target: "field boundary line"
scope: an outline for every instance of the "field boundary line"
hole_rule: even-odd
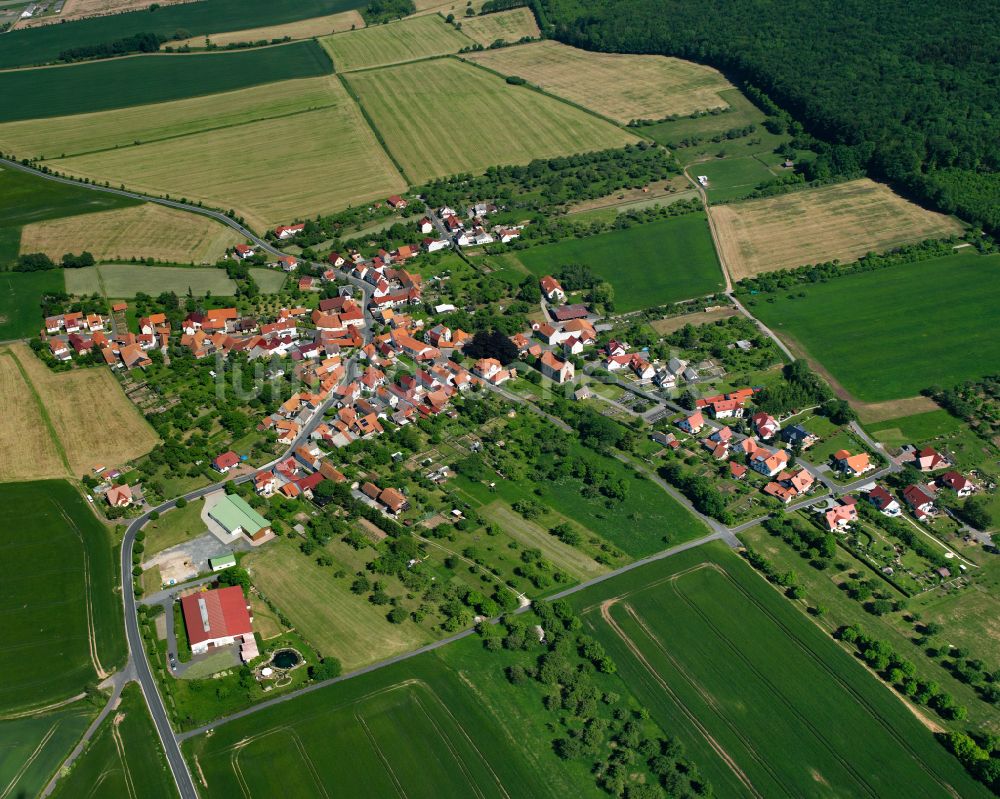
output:
[[[475,795],[481,799],[486,799],[456,748],[454,743],[447,734],[427,710],[420,701],[419,696],[413,694],[412,698],[414,703],[437,734],[439,740],[443,742],[457,765],[459,770],[466,779]]]
[[[338,107],[332,103],[327,105],[317,106],[277,115],[259,117],[239,122],[205,128],[188,132],[135,141],[116,146],[111,146],[71,153],[64,153],[54,158],[41,158],[37,159],[40,163],[57,162],[72,158],[126,150],[147,145],[191,137],[214,132],[241,127],[263,122],[287,118]]]
[[[592,109],[561,96],[554,94],[543,88],[525,79],[525,83],[520,85],[510,84],[516,88],[525,88],[571,107],[608,123],[638,138],[651,142],[657,147],[664,147],[650,137],[635,133],[635,129],[629,127]],[[443,56],[453,58],[482,70],[502,79],[506,85],[507,78],[513,76],[504,74],[474,60],[463,58],[464,52]]]
[[[96,625],[94,621],[93,604],[93,593],[94,587],[91,581],[90,556],[84,536],[75,522],[60,505],[60,514],[80,541],[83,552],[85,596],[85,604],[88,632],[88,646],[91,659],[98,677],[102,680],[108,676],[101,664],[97,650],[96,635]]]
[[[130,799],[137,799],[137,795],[131,773],[128,767],[125,752],[124,742],[121,738],[116,719],[112,717],[111,722],[111,733],[118,755],[121,764],[123,777]]]
[[[0,799],[6,799],[17,783],[38,757],[54,734],[62,720],[56,720],[51,726],[33,751],[13,776],[2,793],[0,793]]]
[[[482,751],[475,743],[464,727],[434,690],[426,684],[419,685],[431,696],[438,707],[446,713],[458,731],[466,740],[470,746],[490,772],[502,795],[510,799],[510,795]],[[419,701],[419,697],[414,697],[417,703],[437,730],[437,724],[430,716]],[[475,786],[475,782],[470,776],[470,780]],[[463,772],[467,772],[462,764]],[[446,737],[445,733],[441,732],[442,736]],[[480,793],[477,785],[476,792]]]
[[[864,788],[872,797],[877,797],[878,793],[865,777],[852,765],[848,759],[839,754],[821,730],[808,719],[763,671],[756,667],[734,642],[711,620],[698,604],[679,588],[678,581],[674,581],[671,586],[675,595],[726,645],[740,662],[770,690],[775,698],[817,738],[839,764],[858,781],[859,786]],[[661,650],[666,650],[639,615],[634,613],[634,618]],[[723,569],[716,569],[725,579],[727,575]],[[790,631],[783,630],[786,638],[792,637]]]
[[[388,146],[381,132],[378,128],[355,90],[350,84],[344,73],[337,72],[336,75],[345,89],[350,98],[354,101],[362,116],[385,153],[408,186],[412,186],[413,182],[406,173],[401,164]]]
[[[12,350],[8,348],[2,351],[13,359],[21,375],[33,397],[43,422],[68,475],[73,475],[64,446],[59,438],[54,425],[37,389],[20,360]]]
[[[375,738],[363,716],[356,710],[353,716],[365,734],[369,741],[371,747],[383,765],[383,767],[393,783],[399,796],[406,799],[407,795],[399,779],[393,770],[388,759]]]
[[[612,598],[600,603],[600,613],[603,619],[650,676],[674,702],[688,720],[701,734],[711,749],[713,749],[726,766],[731,770],[738,781],[754,796],[763,799],[763,795],[755,788],[752,782],[722,745],[714,738],[697,717],[674,692],[667,682],[651,666],[635,643],[624,631],[611,615],[610,609],[620,598]]]
[[[820,656],[809,646],[791,631],[787,625],[746,590],[732,575],[728,570],[722,568],[722,572],[744,597],[783,630],[788,638],[834,680],[861,705],[867,710],[869,714],[910,756],[920,768],[955,799],[960,799],[958,792],[948,783],[937,775],[909,745],[905,737],[899,735],[893,726],[851,685],[843,678]],[[851,655],[850,660],[861,667],[868,676],[878,676],[865,664],[861,663]],[[907,709],[911,709],[906,701],[882,681],[878,679],[877,683],[889,689],[891,694],[901,701]],[[851,654],[843,647],[838,645],[837,648],[849,655]],[[751,569],[751,573],[765,579],[755,571]],[[766,585],[777,591],[766,579]]]

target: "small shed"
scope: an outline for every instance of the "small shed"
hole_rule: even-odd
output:
[[[228,553],[228,554],[208,559],[209,565],[214,573],[237,565],[236,556],[232,553]]]

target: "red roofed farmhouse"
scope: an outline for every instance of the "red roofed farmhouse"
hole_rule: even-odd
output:
[[[237,585],[224,588],[191,594],[182,598],[181,603],[189,641],[193,654],[202,654],[213,648],[227,646],[238,641],[242,643],[241,654],[246,662],[256,656],[257,648],[252,629],[252,622],[242,588]]]

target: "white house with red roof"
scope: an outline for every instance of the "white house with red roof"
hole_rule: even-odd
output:
[[[914,515],[918,520],[922,520],[934,512],[934,498],[932,494],[926,487],[915,484],[911,484],[904,489],[902,493],[904,501],[911,509]]]
[[[951,489],[961,498],[967,497],[974,492],[975,486],[967,477],[956,471],[949,471],[942,475],[938,479],[938,485],[942,487]]]
[[[951,465],[947,459],[932,447],[926,447],[917,453],[913,464],[921,471],[926,472],[933,471],[947,467]]]
[[[697,411],[677,422],[679,428],[691,434],[697,434],[705,425],[704,417],[701,411]]]
[[[181,598],[182,611],[190,645],[193,654],[202,654],[212,649],[228,646],[238,642],[241,646],[241,656],[245,662],[251,660],[258,655],[248,604],[240,586],[230,586],[224,588],[197,592]]]
[[[566,295],[558,280],[549,274],[540,278],[540,286],[542,294],[547,300],[555,302],[561,302],[565,300]]]
[[[870,503],[880,512],[887,516],[894,517],[901,514],[901,507],[898,501],[882,486],[877,485],[868,492],[867,497]]]
[[[567,382],[573,379],[575,372],[574,366],[571,362],[561,360],[550,351],[546,351],[542,355],[539,360],[540,369],[542,374],[547,377],[560,384]]]
[[[780,431],[780,425],[774,417],[764,412],[759,412],[750,417],[758,436],[763,440],[767,440],[774,437]]]
[[[280,226],[276,227],[274,233],[277,238],[283,240],[291,238],[303,231],[305,227],[305,222],[288,226]]]
[[[239,456],[231,450],[221,454],[214,459],[212,463],[214,468],[222,474],[226,473],[240,462]]]
[[[832,532],[841,532],[847,529],[852,521],[856,521],[858,517],[856,502],[853,498],[848,496],[843,498],[832,508],[825,512],[824,517],[828,530]]]

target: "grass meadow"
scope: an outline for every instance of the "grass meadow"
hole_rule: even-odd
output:
[[[96,293],[109,298],[128,299],[140,292],[155,296],[163,292],[172,291],[179,295],[186,295],[189,289],[194,296],[204,296],[207,292],[217,296],[232,296],[235,291],[235,284],[222,269],[190,267],[165,267],[130,264],[101,264],[96,266],[66,271],[66,293],[81,295]]]
[[[214,263],[243,238],[230,228],[207,217],[172,209],[152,202],[135,207],[101,213],[74,216],[30,224],[22,228],[20,246],[21,253],[44,252],[57,261],[63,253],[89,251],[98,260],[127,260],[131,258],[147,258],[176,263]]]
[[[723,259],[734,281],[765,272],[836,260],[848,262],[869,252],[887,250],[900,245],[960,233],[963,227],[956,219],[924,209],[902,198],[886,186],[866,178],[828,186],[791,192],[784,195],[714,207],[710,210],[717,232]],[[697,174],[702,165],[694,165],[690,172]]]
[[[0,41],[0,69],[46,63],[56,60],[60,52],[68,48],[111,41],[139,33],[155,32],[171,38],[178,30],[185,30],[194,36],[249,27],[271,26],[349,10],[356,5],[352,0],[213,0],[211,4],[185,3],[157,8],[154,16],[150,13],[117,14],[11,32]]]
[[[294,40],[317,37],[364,27],[366,22],[357,10],[351,10],[324,16],[315,17],[264,27],[228,31],[193,37],[177,42],[172,42],[165,46],[201,48],[205,47],[206,37],[212,45],[223,47],[230,44],[273,40],[288,37]]]
[[[736,157],[698,163],[691,166],[689,171],[693,177],[704,175],[710,178],[706,193],[710,202],[735,200],[747,196],[758,184],[775,179],[777,175],[773,172],[760,160],[753,156]]]
[[[18,102],[0,105],[0,122],[58,116],[122,108],[228,91],[264,83],[329,74],[331,65],[325,52],[314,40],[273,47],[212,53],[167,55],[152,54],[87,62],[64,66],[0,72],[0,96],[18,97]]]
[[[6,797],[28,797],[39,796],[50,778],[57,771],[88,726],[96,713],[94,708],[82,702],[50,713],[14,719],[0,720],[0,793]]]
[[[23,273],[5,271],[0,273],[0,340],[8,340],[36,335],[41,327],[40,306],[41,296],[46,293],[64,291],[63,273],[58,269],[45,272]]]
[[[473,40],[464,35],[438,15],[434,14],[405,19],[387,24],[332,35],[319,40],[332,59],[336,70],[341,73],[357,70],[412,61],[456,52],[473,44]]]
[[[325,107],[306,113],[261,120],[57,161],[56,168],[80,176],[126,184],[130,188],[154,194],[166,194],[223,208],[233,208],[259,231],[299,217],[339,210],[349,205],[387,196],[406,188],[406,181],[400,176],[352,100],[338,83],[329,83]]]
[[[987,790],[976,783],[891,692],[748,567],[720,545],[699,548],[633,571],[573,597],[571,602],[584,613],[584,628],[599,638],[617,662],[620,673],[660,724],[682,739],[719,796],[896,796],[903,785],[907,796],[987,796]]]
[[[0,463],[0,481],[37,479],[69,476],[68,458],[55,433],[50,418],[41,405],[38,397],[19,360],[8,350],[0,350],[0,402],[6,410],[0,429],[0,443],[4,456]]]
[[[479,173],[492,165],[530,162],[534,158],[549,157],[622,146],[637,140],[634,136],[596,117],[524,87],[510,86],[500,77],[454,59],[439,59],[350,74],[346,79],[411,183],[463,172]]]
[[[0,711],[20,710],[49,705],[82,692],[101,670],[109,672],[121,663],[126,653],[118,585],[117,563],[109,531],[99,522],[75,488],[66,481],[52,481],[0,484],[0,504],[5,510],[5,522],[0,528],[0,604],[3,608],[8,642],[0,653],[0,669],[6,678],[0,683]]]
[[[541,276],[554,273],[567,264],[584,264],[615,288],[615,311],[626,312],[665,304],[712,293],[723,288],[722,276],[711,238],[705,214],[700,212],[629,227],[580,239],[569,239],[516,252],[516,256],[532,273]]]
[[[262,553],[252,553],[242,563],[250,570],[255,584],[283,610],[298,631],[323,655],[338,657],[347,670],[411,650],[432,640],[433,635],[409,621],[399,625],[386,622],[386,609],[371,604],[366,597],[351,593],[346,582],[334,579],[330,569],[318,566],[314,559],[304,557],[295,543],[280,539]],[[356,568],[363,569],[365,558],[371,558],[372,551],[358,553],[361,559]],[[338,563],[349,553],[338,547],[334,555]]]
[[[795,288],[794,294],[753,301],[750,311],[781,336],[786,336],[829,371],[844,388],[860,400],[875,402],[913,396],[932,384],[948,386],[994,372],[1000,359],[1000,339],[994,333],[1000,321],[1000,257],[962,253]]]
[[[527,6],[460,20],[462,33],[486,48],[498,40],[514,43],[525,37],[537,38],[541,35],[533,13]]]
[[[60,779],[52,796],[95,799],[123,797],[140,795],[149,799],[171,799],[178,795],[144,699],[137,683],[131,682],[123,689],[120,704],[114,714],[105,719],[90,741],[86,750],[74,764],[70,772]]]
[[[679,59],[652,55],[627,55],[589,52],[548,40],[521,46],[483,51],[462,56],[502,74],[519,76],[547,91],[622,123],[635,119],[658,119],[674,114],[686,115],[698,111],[727,106],[719,93],[732,85],[714,69]]]

